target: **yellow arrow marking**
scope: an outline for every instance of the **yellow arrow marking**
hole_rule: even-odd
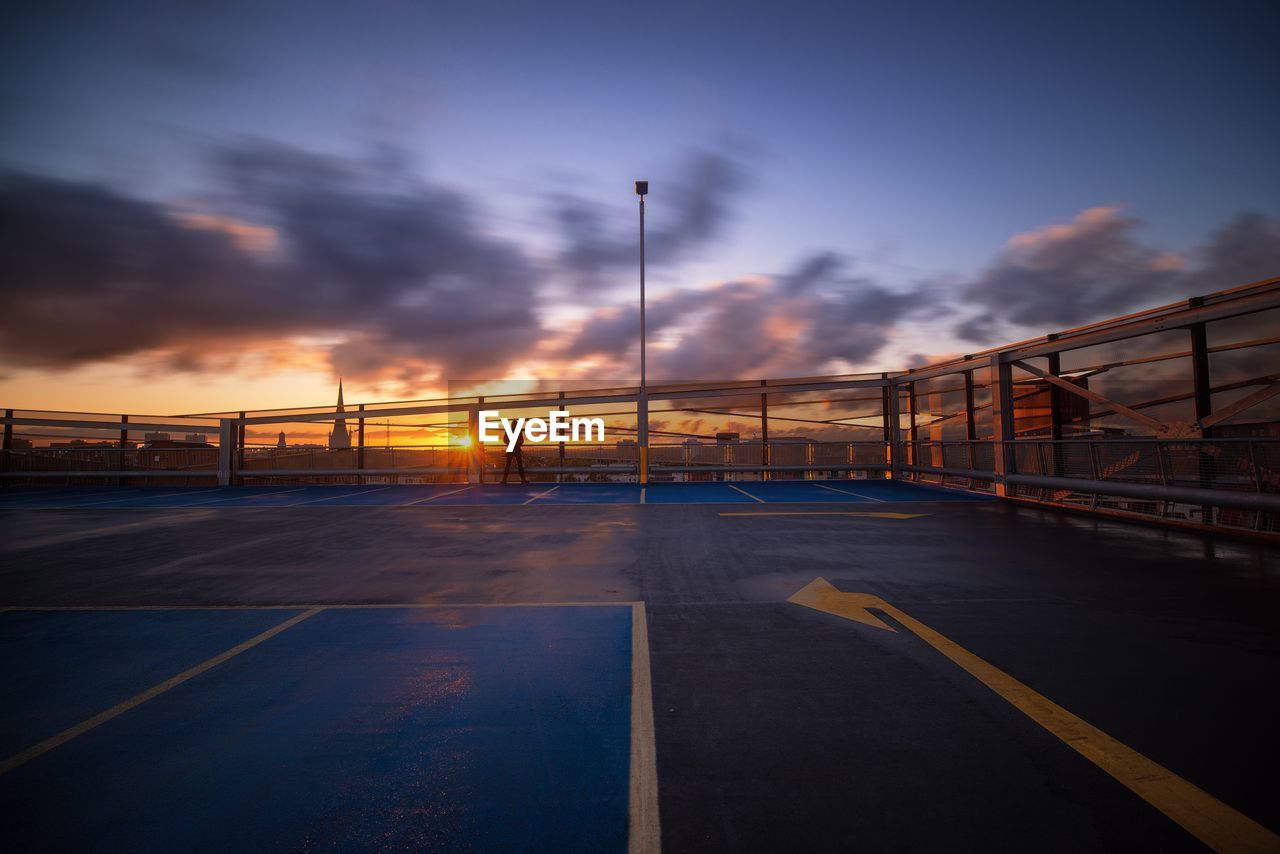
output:
[[[748,517],[759,516],[840,516],[897,519],[908,519],[921,517],[928,514],[916,514],[892,512],[862,512],[840,511],[747,511],[745,512],[719,512],[719,516],[744,516]]]
[[[954,662],[1066,744],[1188,831],[1203,843],[1216,851],[1280,852],[1280,836],[1081,719],[939,633],[872,594],[841,592],[823,578],[818,578],[790,597],[787,601],[890,631],[895,630],[867,610],[874,609],[885,613]]]

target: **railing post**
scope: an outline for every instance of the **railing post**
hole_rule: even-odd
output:
[[[762,392],[760,396],[761,408],[761,465],[770,466],[770,452],[768,428],[768,397],[767,393]],[[762,480],[770,480],[770,472],[766,471],[761,474]],[[765,386],[767,381],[761,379],[760,386]]]
[[[1012,366],[1001,362],[1000,353],[993,353],[990,362],[992,406],[994,490],[997,496],[1006,497],[1008,489],[1003,477],[1014,472],[1014,457],[1013,453],[1014,427]]]
[[[638,478],[640,485],[648,484],[649,441],[648,434],[648,403],[646,387],[642,384],[637,395],[637,432],[638,458]]]
[[[365,419],[360,416],[357,420],[357,469],[362,470],[365,468]],[[357,475],[357,485],[363,485],[365,482],[363,475]],[[365,404],[358,404],[358,411],[362,413],[365,409]]]
[[[1212,386],[1210,374],[1206,324],[1198,323],[1188,328],[1191,340],[1194,405],[1196,421],[1206,418],[1212,413]],[[1197,462],[1200,487],[1212,489],[1214,479],[1213,458],[1203,452],[1203,445],[1198,445]],[[1206,505],[1201,507],[1202,523],[1209,525],[1214,508]],[[1201,439],[1207,439],[1211,437],[1212,428],[1201,430]]]
[[[1247,444],[1250,463],[1254,477],[1255,491],[1259,494],[1264,493],[1263,471],[1258,456],[1255,442],[1251,440]],[[1264,512],[1256,509],[1254,519],[1254,529],[1259,531],[1263,530]]]
[[[121,426],[118,443],[116,471],[124,471],[123,457],[128,437],[128,430],[127,426],[129,419],[128,414],[122,414],[120,418]],[[120,478],[116,480],[116,486],[124,486],[127,482],[125,478]]]
[[[919,465],[918,430],[918,405],[915,381],[907,382],[908,392],[908,409],[909,419],[908,434],[911,452],[908,462],[914,465]]]
[[[228,486],[232,484],[234,456],[232,452],[235,439],[235,419],[223,418],[219,423],[218,468],[217,479],[219,486]]]
[[[563,483],[563,469],[565,465],[565,443],[561,441],[558,445],[558,466],[561,470],[556,474],[556,483]],[[566,396],[565,392],[561,391],[558,396],[560,400],[564,400]],[[565,408],[562,402],[558,407],[562,410]]]
[[[243,476],[239,473],[244,470],[245,466],[246,434],[246,427],[242,420],[236,427],[236,462],[235,466],[237,474],[236,477],[236,484],[243,485]],[[246,415],[246,411],[239,411],[239,418],[243,419]]]
[[[901,467],[903,463],[900,417],[900,397],[898,389],[887,374],[883,374],[885,379],[883,403],[884,421],[885,462],[890,466],[888,474],[890,479],[897,480],[901,478]]]
[[[471,440],[468,450],[467,482],[471,484],[478,484],[482,482],[484,449],[479,436],[479,409],[483,399],[478,403],[467,407],[467,432]]]
[[[4,426],[3,431],[2,449],[0,464],[0,471],[6,472],[10,470],[10,461],[13,443],[13,425],[7,422]],[[13,416],[14,409],[5,409],[5,418],[11,420]],[[9,478],[0,479],[0,484],[9,485]]]

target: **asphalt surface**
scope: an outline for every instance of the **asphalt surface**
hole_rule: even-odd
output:
[[[364,506],[0,509],[0,605],[18,609],[0,614],[0,674],[14,689],[0,705],[7,756],[313,606],[432,605],[423,609],[326,609],[189,681],[0,776],[0,809],[19,818],[9,836],[15,850],[160,849],[616,850],[625,846],[626,798],[631,602],[646,603],[662,844],[667,851],[984,850],[1203,850],[1198,840],[912,633],[885,631],[785,601],[818,576],[844,591],[872,593],[1267,828],[1280,829],[1276,665],[1280,651],[1280,556],[1273,547],[988,501],[779,501],[668,504],[604,503]],[[537,603],[595,603],[602,607],[532,607]],[[158,611],[102,611],[115,606],[154,606]]]

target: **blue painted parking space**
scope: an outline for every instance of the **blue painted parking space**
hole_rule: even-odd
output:
[[[294,612],[281,610],[243,611],[167,611],[11,612],[0,613],[0,677],[6,689],[0,692],[0,758],[8,757],[205,660],[285,620]]]
[[[586,484],[564,484],[554,492],[539,498],[535,503],[576,504],[635,504],[640,502],[640,484],[600,483],[588,483]]]
[[[632,638],[630,606],[357,608],[324,610],[210,670],[0,776],[0,800],[7,805],[6,844],[17,850],[73,851],[486,850],[622,851],[627,848]],[[186,646],[179,630],[161,639],[152,614],[117,611],[109,616],[135,621],[141,639]],[[79,639],[91,641],[97,613],[57,614],[88,622]],[[278,624],[289,612],[251,612],[252,618]],[[202,612],[201,618],[241,620],[246,612]],[[150,684],[167,676],[173,668],[157,659]]]
[[[731,484],[720,482],[695,482],[691,483],[649,483],[645,489],[645,503],[650,504],[676,504],[757,503],[752,497],[737,489],[733,489]]]
[[[450,488],[443,494],[426,502],[426,506],[451,505],[460,506],[483,505],[522,505],[527,503],[536,502],[557,503],[556,495],[569,485],[557,487],[555,483],[531,483],[529,484],[482,484],[472,485],[464,489],[465,484],[449,484]]]
[[[990,500],[991,496],[926,485],[886,480],[699,481],[686,483],[658,482],[642,487],[633,483],[597,483],[461,484],[457,483],[218,487],[194,488],[117,487],[108,489],[84,489],[79,487],[7,488],[0,491],[0,509],[105,509],[258,508],[345,506],[454,506],[576,504],[635,504],[643,502],[654,504],[828,503]]]

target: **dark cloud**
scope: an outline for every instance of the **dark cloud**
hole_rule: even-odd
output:
[[[1242,215],[1212,235],[1207,245],[1187,257],[1161,252],[1139,242],[1134,233],[1141,221],[1121,215],[1115,208],[1097,208],[1084,211],[1071,222],[1015,236],[990,267],[963,292],[967,302],[986,310],[963,320],[954,329],[959,338],[990,345],[1010,333],[1006,326],[1021,326],[1049,331],[1100,320],[1138,308],[1221,290],[1280,273],[1280,220],[1256,214]]]
[[[0,179],[0,287],[6,307],[0,329],[0,347],[9,363],[60,366],[97,360],[212,336],[236,335],[277,326],[282,296],[264,272],[224,231],[185,228],[158,206],[96,185],[71,183],[25,175],[9,175]]]
[[[1180,283],[1183,296],[1201,295],[1280,275],[1280,217],[1269,217],[1256,213],[1246,213],[1237,217],[1225,226],[1212,234],[1208,242],[1198,254],[1196,267],[1187,272]]]
[[[0,180],[0,282],[7,308],[0,330],[0,349],[12,363],[59,367],[157,349],[178,351],[177,363],[198,359],[215,342],[244,342],[301,333],[348,336],[333,352],[335,366],[363,376],[441,371],[452,376],[494,373],[533,347],[539,332],[533,309],[539,274],[518,248],[485,235],[468,199],[418,180],[393,159],[353,160],[321,156],[278,145],[251,143],[224,150],[218,159],[228,195],[236,200],[234,216],[188,215],[96,185],[69,183],[27,175],[9,175]]]
[[[632,304],[597,309],[559,352],[546,352],[537,316],[547,283],[562,277],[584,282],[635,263],[633,231],[617,231],[584,202],[563,199],[559,213],[570,246],[551,266],[534,264],[519,246],[491,236],[471,199],[420,177],[402,154],[388,150],[363,159],[326,156],[266,142],[245,142],[218,151],[210,210],[182,210],[103,186],[22,174],[0,175],[0,353],[6,366],[67,367],[139,354],[165,358],[166,368],[192,371],[256,350],[275,352],[297,335],[319,340],[336,373],[419,388],[431,379],[496,377],[532,355],[565,361],[589,358],[614,376],[632,376],[640,323]],[[649,298],[649,370],[656,379],[711,379],[811,374],[869,363],[909,318],[931,319],[957,305],[932,286],[891,287],[849,273],[844,258],[826,251],[809,256],[783,276],[741,278],[704,288],[672,288]],[[1138,307],[1226,288],[1280,273],[1280,220],[1254,215],[1239,216],[1186,257],[1162,253],[1136,240],[1137,221],[1110,209],[1092,209],[1069,223],[1014,237],[980,278],[962,289],[967,313],[954,330],[968,340],[996,344],[1018,326],[1044,331],[1111,316]],[[663,225],[651,231],[651,259],[668,265],[706,245],[724,226],[731,197],[746,182],[741,167],[725,155],[698,151],[685,163],[684,179],[665,186]]]
[[[687,152],[669,177],[651,176],[655,191],[661,186],[661,207],[654,210],[646,229],[646,263],[658,269],[683,261],[720,235],[731,216],[731,202],[748,184],[745,166],[726,154],[700,149]],[[562,235],[563,247],[559,260],[560,269],[579,287],[599,287],[610,272],[622,268],[633,269],[638,261],[637,222],[580,197],[562,193],[554,202],[553,213]]]
[[[1118,313],[1137,303],[1155,303],[1171,289],[1175,271],[1159,252],[1139,244],[1132,235],[1140,221],[1122,216],[1113,208],[1094,208],[1081,213],[1073,222],[1015,236],[981,277],[967,288],[966,298],[999,313],[1002,318],[1014,324],[1059,328]]]
[[[675,337],[675,347],[652,347],[649,356],[654,376],[669,379],[711,379],[820,373],[826,364],[838,360],[856,364],[871,357],[885,345],[895,323],[921,304],[920,290],[892,291],[866,279],[848,277],[838,256],[823,252],[805,260],[792,273],[770,278],[730,281],[711,288],[671,290],[651,302],[645,319],[652,339],[667,330]],[[566,348],[564,355],[572,358],[593,355],[616,361],[628,356],[637,344],[638,311],[610,309],[597,310]]]

